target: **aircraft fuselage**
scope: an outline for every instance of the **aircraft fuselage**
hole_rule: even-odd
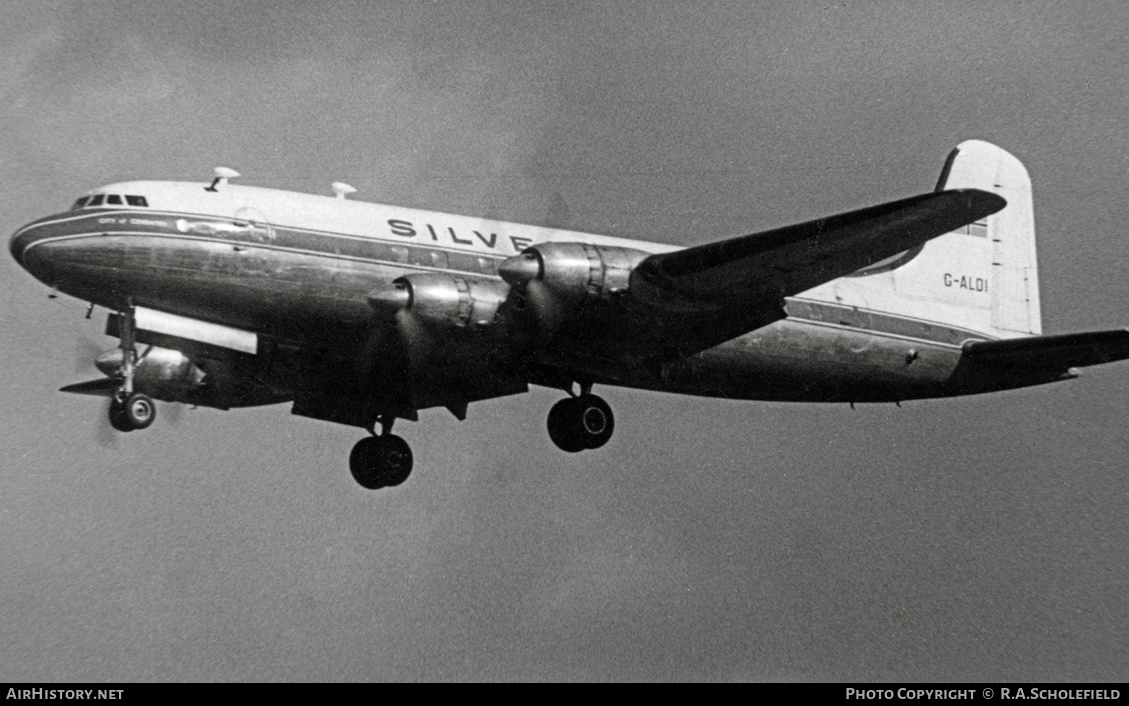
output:
[[[66,293],[113,310],[141,306],[240,329],[300,346],[330,348],[347,357],[369,339],[374,325],[366,294],[404,275],[429,272],[500,282],[497,265],[531,245],[547,242],[576,242],[628,248],[654,253],[676,250],[671,246],[225,183],[214,193],[200,183],[132,182],[101,187],[96,193],[144,195],[147,206],[107,205],[84,207],[42,218],[17,231],[11,242],[12,255],[36,278]],[[965,340],[991,338],[979,332],[809,299],[801,296],[787,300],[788,317],[699,353],[611,380],[595,373],[595,381],[663,391],[741,399],[843,402],[892,401],[996,390],[1034,382],[983,375],[961,364],[961,345]]]

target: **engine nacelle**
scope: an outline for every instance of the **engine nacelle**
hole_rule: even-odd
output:
[[[651,253],[640,250],[575,242],[559,242],[535,245],[499,265],[499,275],[506,281],[524,291],[543,331],[550,333],[557,330],[583,307],[608,301],[616,296],[627,292],[632,270]]]
[[[159,399],[181,399],[200,389],[206,374],[186,356],[181,351],[152,346],[146,349],[134,366],[134,381],[136,386],[150,392]],[[96,367],[106,375],[112,377],[118,375],[122,365],[123,355],[121,349],[114,349],[101,354],[95,361]]]
[[[499,269],[500,276],[512,285],[525,284],[535,280],[541,282],[547,289],[571,299],[606,299],[627,290],[631,271],[651,253],[633,249],[574,242],[561,242],[536,245],[526,249],[521,254],[503,262]]]
[[[509,285],[493,280],[460,277],[435,273],[417,273],[398,278],[389,285],[370,293],[367,298],[369,303],[375,310],[389,314],[404,310],[428,322],[463,327],[473,324],[486,325],[492,322],[498,309],[509,293]]]

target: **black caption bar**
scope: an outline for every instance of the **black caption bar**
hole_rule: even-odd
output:
[[[955,702],[976,703],[999,702],[1090,702],[1113,703],[1128,699],[1129,687],[1118,683],[1001,683],[954,684],[916,683],[898,684],[773,683],[757,686],[758,692],[767,691],[784,696],[820,698],[824,700],[851,703],[888,701],[909,702]],[[153,683],[131,684],[50,684],[36,683],[0,684],[0,693],[8,704],[20,701],[147,701],[155,697],[189,697],[194,693],[201,696],[238,693],[241,688],[260,697],[277,689],[280,697],[300,697],[304,688],[312,689],[308,695],[323,698],[337,686],[349,688],[347,684],[333,685],[299,684],[173,684]]]

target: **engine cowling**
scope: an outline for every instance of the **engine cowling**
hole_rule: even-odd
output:
[[[158,399],[169,400],[180,400],[188,397],[202,388],[205,373],[189,358],[180,351],[154,346],[147,348],[135,364],[134,373],[134,382],[137,387],[146,391]],[[117,376],[122,367],[123,353],[120,349],[114,349],[101,354],[95,361],[96,367],[107,376]]]
[[[431,323],[465,327],[472,324],[482,326],[492,322],[499,308],[509,293],[510,285],[492,280],[459,277],[435,273],[418,273],[398,278],[389,285],[376,290],[368,295],[368,303],[377,311],[391,315],[402,310]]]
[[[633,249],[576,242],[543,243],[529,248],[518,255],[503,262],[499,267],[499,275],[508,283],[523,290],[535,312],[540,325],[547,331],[555,331],[584,307],[606,302],[628,291],[631,271],[651,253]]]
[[[135,364],[134,375],[135,381],[142,383],[172,385],[188,387],[197,387],[203,379],[205,373],[180,351],[153,346],[148,348],[144,354]],[[120,370],[124,353],[119,349],[114,349],[101,354],[95,361],[96,367],[106,375],[113,376]]]

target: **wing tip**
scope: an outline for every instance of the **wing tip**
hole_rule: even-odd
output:
[[[1008,204],[1007,200],[998,194],[974,188],[962,188],[942,191],[941,193],[957,194],[967,199],[967,204],[970,210],[978,212],[978,218],[996,213],[1004,209]]]

